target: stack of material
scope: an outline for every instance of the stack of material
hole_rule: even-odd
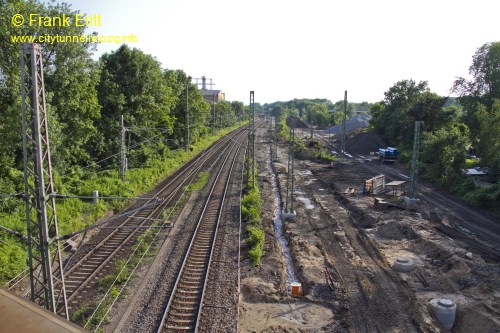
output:
[[[385,175],[379,175],[377,176],[365,181],[364,189],[364,193],[370,193],[377,194],[381,193],[385,191]]]
[[[378,153],[381,161],[386,162],[394,162],[398,159],[399,153],[399,152],[396,148],[390,147],[385,148],[387,149],[381,148],[379,148],[379,152]]]

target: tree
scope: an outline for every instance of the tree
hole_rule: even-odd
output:
[[[487,43],[480,47],[473,56],[473,61],[468,70],[473,79],[469,80],[462,77],[457,78],[453,86],[452,91],[459,94],[459,101],[464,109],[464,121],[469,125],[474,138],[477,136],[480,130],[478,119],[475,115],[478,110],[478,103],[485,105],[487,109],[491,108],[495,98],[500,98],[500,42]]]
[[[95,132],[93,122],[99,115],[99,106],[97,102],[95,87],[98,79],[98,69],[90,56],[97,44],[91,41],[82,43],[50,42],[41,43],[44,66],[45,92],[50,131],[51,149],[55,171],[66,170],[68,166],[76,165],[80,161],[89,158],[84,146]],[[9,23],[0,25],[0,48],[2,56],[0,58],[0,116],[2,120],[0,127],[0,134],[2,141],[0,148],[0,170],[5,171],[4,175],[8,174],[7,169],[14,166],[20,168],[22,164],[20,118],[21,103],[20,92],[20,44],[13,42],[12,38],[19,36],[67,35],[80,36],[85,35],[85,27],[71,25],[66,27],[55,26],[49,27],[27,24],[17,27]],[[42,3],[38,1],[0,0],[0,17],[9,18],[18,13],[27,17],[33,13],[43,16],[74,16],[79,11],[73,10],[69,4]]]
[[[244,105],[242,102],[237,101],[233,101],[232,103],[231,101],[231,106],[236,116],[238,121],[240,121],[244,119],[244,114],[245,110]]]
[[[425,166],[421,169],[425,175],[443,185],[448,186],[453,185],[461,177],[461,170],[466,166],[466,150],[470,143],[469,135],[470,135],[468,127],[464,123],[452,122],[434,132],[427,132],[423,133],[421,161]]]
[[[215,123],[217,128],[221,128],[229,126],[229,124],[235,120],[235,115],[230,102],[224,101],[220,101],[222,102],[216,103],[215,109],[216,107],[216,112]],[[257,113],[257,109],[255,112]]]
[[[383,101],[372,106],[370,110],[372,117],[370,121],[371,126],[386,141],[391,145],[395,145],[407,142],[411,137],[410,132],[407,132],[408,129],[403,126],[409,109],[417,102],[420,95],[429,91],[428,85],[426,81],[422,81],[418,83],[412,80],[404,80],[398,82],[390,88],[384,95],[385,97]]]
[[[191,84],[191,78],[181,70],[166,70],[164,75],[168,85],[172,90],[173,100],[173,104],[171,115],[175,120],[175,128],[172,133],[168,136],[171,141],[170,147],[177,147],[184,143],[186,131],[185,123],[186,109],[186,87],[188,87],[188,97],[190,136],[190,142],[196,141],[201,136],[205,135],[208,131],[210,127],[211,117],[210,110],[211,106],[204,100],[202,95],[196,85]]]
[[[492,107],[489,113],[484,105],[479,105],[479,110],[476,114],[480,127],[478,138],[477,151],[484,164],[495,169],[500,169],[500,99],[494,99]]]
[[[325,104],[314,104],[309,106],[306,109],[307,120],[310,124],[312,122],[313,125],[329,125],[330,121],[328,112]]]
[[[452,121],[457,120],[458,116],[458,110],[452,107],[444,108],[447,98],[438,96],[437,94],[427,91],[416,97],[415,101],[409,108],[403,123],[401,124],[405,133],[411,133],[414,129],[414,125],[415,121],[423,121],[423,130],[432,132],[437,130]],[[412,137],[403,136],[404,141],[407,145],[412,142]]]
[[[100,60],[101,66],[100,82],[98,88],[98,102],[102,105],[101,116],[96,125],[99,131],[99,135],[94,144],[98,158],[106,158],[118,152],[120,134],[119,121],[120,114],[124,116],[125,125],[133,129],[127,132],[127,145],[130,149],[135,146],[135,150],[130,152],[129,165],[139,164],[144,162],[164,146],[163,140],[166,136],[167,131],[172,130],[174,122],[171,112],[175,99],[172,92],[172,88],[168,85],[159,63],[155,58],[137,49],[123,45],[115,51],[103,55]],[[132,128],[150,129],[146,132],[139,133]],[[151,151],[152,146],[156,147]]]

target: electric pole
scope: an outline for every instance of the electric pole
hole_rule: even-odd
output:
[[[274,139],[275,143],[274,148],[274,160],[278,160],[278,125],[276,116],[274,116]]]
[[[344,107],[342,124],[341,131],[342,131],[341,138],[341,151],[345,156],[345,147],[346,131],[346,127],[347,107],[347,90],[345,91],[344,100]]]
[[[421,121],[415,121],[414,137],[413,152],[411,168],[410,188],[409,190],[410,198],[417,199],[417,192],[416,187],[417,189],[418,167],[419,153],[420,131],[420,127]]]
[[[120,115],[120,130],[121,128],[120,134],[121,138],[120,142],[119,167],[119,175],[123,182],[126,178],[127,165],[126,148],[126,129],[124,125],[124,119],[123,115]]]
[[[189,99],[188,95],[189,91],[189,78],[186,78],[186,116],[185,114],[186,121],[186,125],[185,123],[186,129],[186,136],[185,149],[186,151],[190,151],[190,146],[189,119],[189,110],[188,105]]]
[[[288,158],[287,179],[286,196],[285,209],[285,213],[293,217],[294,213],[293,205],[294,203],[293,193],[294,185],[294,126],[290,126],[290,138],[288,150]]]
[[[30,272],[31,294],[31,300],[54,313],[61,312],[69,320],[62,261],[60,247],[57,240],[58,234],[55,199],[50,153],[47,114],[45,99],[43,68],[41,46],[37,44],[21,44],[21,93],[24,175],[27,231],[28,235],[28,264]]]
[[[255,186],[255,157],[254,153],[255,145],[255,127],[254,122],[255,114],[254,91],[250,91],[250,100],[249,107],[250,109],[248,129],[248,142],[246,164],[246,183],[250,185],[250,182],[253,189]]]

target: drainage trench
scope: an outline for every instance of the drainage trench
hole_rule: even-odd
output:
[[[268,167],[271,174],[271,183],[273,192],[274,200],[274,212],[273,216],[274,224],[275,235],[279,242],[284,261],[286,272],[287,289],[290,293],[292,283],[297,281],[294,267],[287,240],[285,239],[283,231],[283,222],[281,216],[281,201],[280,190],[277,182],[276,175],[272,166],[271,157],[269,160]]]

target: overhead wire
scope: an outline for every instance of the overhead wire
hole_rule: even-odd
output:
[[[143,205],[139,207],[119,214],[109,219],[104,220],[92,225],[86,227],[78,231],[55,237],[51,241],[55,241],[64,240],[68,239],[76,235],[98,227],[116,220],[122,217],[126,217],[127,215],[143,209],[157,205],[158,205],[160,200],[157,200],[157,201],[149,204]]]
[[[161,231],[160,227],[157,232],[153,236],[152,240],[148,245],[141,257],[136,264],[134,268],[127,278],[126,280],[111,304],[110,304],[102,318],[95,328],[93,332],[97,332],[99,328],[102,324],[107,315],[114,305],[128,284],[129,281],[141,263],[146,254],[147,254]],[[99,303],[90,317],[85,324],[84,329],[88,325],[93,318],[97,312],[99,308],[105,300],[115,284],[117,280],[117,278],[108,289],[108,290]],[[162,224],[164,226],[177,207],[181,200],[180,198],[175,204]],[[188,186],[185,186],[181,197],[182,198],[194,180],[194,178],[189,181]],[[117,277],[124,271],[127,265],[124,265],[121,270],[118,274]],[[142,239],[134,252],[135,253],[142,243],[144,239]],[[211,169],[216,163],[216,161],[208,168]],[[128,258],[127,264],[133,256],[133,255]],[[222,155],[221,153],[216,160],[218,160]],[[198,172],[201,166],[201,164],[198,168]],[[238,142],[232,140],[236,143]]]
[[[8,228],[1,225],[0,226],[0,230],[3,230],[23,240],[28,239],[28,236],[14,230],[12,230]]]

